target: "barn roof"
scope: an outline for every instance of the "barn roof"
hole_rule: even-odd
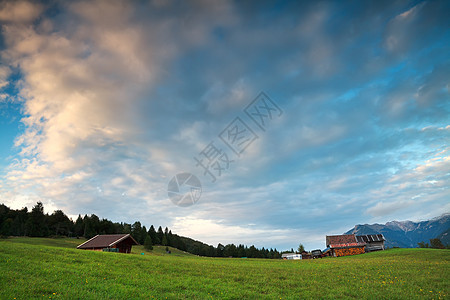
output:
[[[78,246],[77,245],[77,249],[103,248],[111,247],[127,239],[131,240],[132,244],[137,245],[139,245],[138,244],[134,238],[129,234],[114,234],[110,235],[98,235],[92,238]]]
[[[361,243],[362,243],[381,242],[386,240],[382,234],[373,234],[371,235],[362,235],[356,236],[357,241]]]
[[[363,246],[364,244],[357,241],[356,237],[353,233],[348,235],[342,235],[326,236],[326,243],[327,247],[334,248],[350,247],[359,246]]]

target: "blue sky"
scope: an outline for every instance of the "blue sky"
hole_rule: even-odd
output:
[[[307,249],[324,248],[326,235],[343,233],[357,224],[382,223],[393,220],[423,220],[449,212],[450,70],[450,25],[447,16],[450,9],[449,1],[276,1],[155,1],[54,1],[45,2],[3,1],[0,5],[1,36],[0,69],[0,132],[1,202],[13,208],[30,207],[41,200],[48,213],[60,208],[71,216],[92,213],[111,220],[168,226],[175,232],[212,244],[240,243],[282,249],[296,248],[301,241]],[[175,206],[167,196],[168,183],[175,175],[184,172],[195,174],[202,184],[202,195],[196,204],[186,207]],[[261,128],[245,113],[245,108],[263,91],[279,109]],[[225,143],[236,117],[256,138],[237,155]],[[230,162],[221,173],[211,163],[211,172],[215,172],[215,183],[196,163],[211,141],[221,154],[219,163]]]

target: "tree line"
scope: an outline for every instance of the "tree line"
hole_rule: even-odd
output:
[[[164,230],[160,225],[157,230],[152,224],[148,229],[138,221],[134,222],[133,224],[113,222],[106,219],[101,219],[94,214],[81,216],[80,214],[74,222],[63,211],[57,210],[50,214],[45,214],[43,204],[39,201],[29,212],[26,207],[22,209],[18,210],[11,209],[4,204],[0,204],[0,237],[17,236],[42,237],[82,237],[89,239],[99,234],[131,234],[135,240],[149,250],[155,245],[168,246],[197,255],[213,257],[237,257],[260,258],[271,258],[269,259],[281,258],[282,253],[275,249],[257,248],[253,245],[249,247],[241,244],[237,246],[233,244],[223,245],[219,243],[216,247],[194,240],[190,238],[174,234],[166,227]]]
[[[433,238],[435,239],[430,239],[430,243],[429,244],[424,242],[423,241],[418,243],[418,247],[421,248],[426,248],[443,249],[450,249],[450,245],[445,246],[439,238]]]

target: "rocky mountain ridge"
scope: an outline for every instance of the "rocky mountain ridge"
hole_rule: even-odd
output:
[[[422,242],[429,243],[429,240],[433,238],[440,238],[444,245],[450,244],[450,234],[448,234],[450,227],[450,212],[430,220],[417,222],[407,221],[391,221],[384,224],[369,224],[357,225],[344,234],[354,234],[358,235],[371,234],[383,234],[386,239],[385,245],[388,247],[392,247],[413,248],[418,246],[417,243]]]

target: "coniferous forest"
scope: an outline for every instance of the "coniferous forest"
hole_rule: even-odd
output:
[[[5,238],[11,236],[48,237],[69,237],[78,238],[83,237],[87,239],[91,238],[99,234],[114,234],[129,233],[142,245],[149,249],[154,245],[170,246],[196,255],[214,257],[237,257],[260,258],[281,258],[281,253],[276,249],[257,248],[253,245],[249,247],[241,244],[237,246],[233,244],[223,245],[219,243],[216,247],[194,240],[190,238],[174,234],[166,226],[164,230],[160,225],[157,230],[152,224],[149,228],[137,221],[132,224],[115,222],[105,219],[101,219],[94,214],[82,216],[80,214],[75,221],[71,219],[61,210],[56,210],[52,214],[44,213],[44,205],[39,201],[29,212],[26,207],[22,209],[18,210],[11,209],[4,204],[0,204],[0,237]]]

